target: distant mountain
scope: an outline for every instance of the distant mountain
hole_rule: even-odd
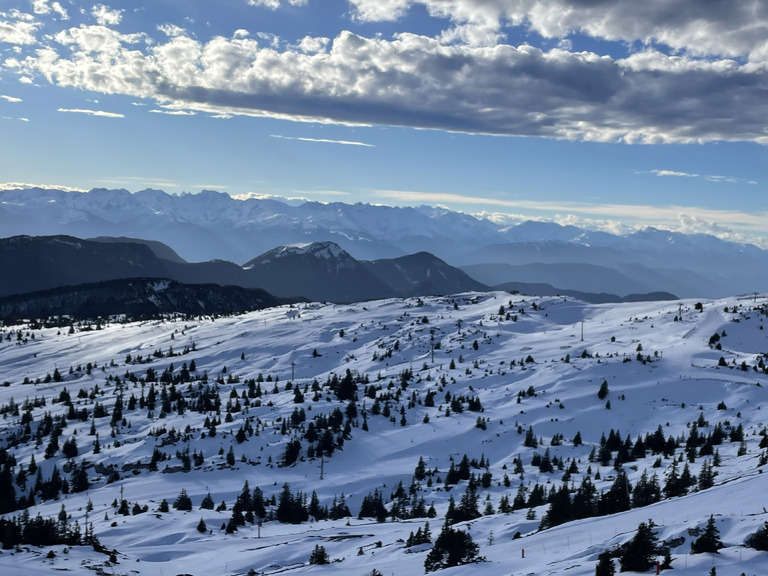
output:
[[[28,236],[19,236],[0,240],[0,268],[3,272],[0,282],[0,296],[33,292],[63,286],[97,282],[122,278],[146,277],[167,278],[167,272],[164,262],[157,258],[148,246],[134,242],[119,242],[109,243],[89,241],[69,236],[34,237]]]
[[[0,270],[12,271],[0,280],[0,297],[120,279],[146,278],[169,279],[185,284],[212,284],[245,288],[260,288],[281,298],[296,297],[319,301],[344,302],[363,301],[381,298],[454,293],[488,288],[428,253],[372,262],[358,262],[334,242],[322,242],[274,248],[241,266],[222,260],[197,263],[186,263],[169,248],[159,243],[128,239],[104,238],[85,240],[68,236],[31,237],[21,236],[0,240]]]
[[[184,259],[179,256],[173,249],[159,241],[146,240],[137,238],[116,237],[100,236],[102,237],[91,238],[92,241],[107,243],[136,243],[143,244],[150,248],[156,257],[174,263],[183,264],[187,263]]]
[[[634,302],[647,302],[656,301],[679,300],[676,295],[665,292],[656,292],[640,294],[630,294],[623,296],[603,292],[593,293],[567,289],[560,289],[548,284],[542,283],[510,282],[494,286],[493,290],[504,290],[508,292],[539,296],[560,296],[572,298],[595,304]]]
[[[131,193],[125,190],[96,189],[86,193],[34,188],[0,191],[0,230],[4,236],[61,234],[90,237],[117,236],[147,241],[160,242],[170,247],[176,256],[154,252],[159,258],[182,266],[181,260],[196,262],[226,261],[239,264],[278,246],[332,241],[357,260],[382,260],[427,251],[453,266],[488,264],[528,265],[537,264],[597,266],[614,271],[615,283],[608,272],[601,274],[602,291],[624,295],[634,292],[665,291],[684,297],[713,297],[768,290],[768,252],[751,245],[728,242],[703,234],[688,235],[649,228],[622,236],[544,222],[526,222],[510,227],[438,207],[393,207],[356,204],[306,202],[296,205],[273,199],[236,199],[228,195],[212,191],[176,196],[155,189]],[[556,285],[575,290],[586,281],[571,270],[561,268]],[[506,277],[503,281],[542,282],[545,278],[527,277]],[[231,268],[223,271],[229,279],[239,274]]]
[[[469,291],[487,291],[489,287],[473,279],[463,271],[449,265],[442,260],[427,252],[420,252],[415,254],[393,259],[383,259],[362,263],[368,270],[380,279],[396,289],[401,295],[408,296],[440,295],[453,294]]]
[[[318,242],[305,245],[282,246],[269,251],[246,263],[243,268],[247,271],[258,276],[263,287],[273,293],[285,295],[303,295],[311,300],[321,301],[350,302],[389,297],[397,295],[392,287],[372,274],[359,262],[333,242]]]
[[[176,313],[198,315],[239,313],[271,307],[286,303],[263,290],[211,284],[200,285],[182,284],[174,281],[142,278],[131,278],[64,287],[0,298],[0,320],[6,323],[28,318],[39,319],[67,316],[75,320],[120,315],[136,318],[151,317],[165,313]]]

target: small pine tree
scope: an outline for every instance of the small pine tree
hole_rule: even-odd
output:
[[[207,493],[207,494],[202,501],[200,505],[201,510],[202,509],[208,509],[210,510],[214,509],[215,504],[210,493]]]
[[[609,551],[604,551],[598,555],[598,560],[595,571],[595,576],[615,576],[615,566]]]
[[[746,546],[757,550],[768,551],[768,522],[766,522],[763,527],[759,529],[754,533],[748,536],[745,542]]]
[[[321,565],[328,564],[330,560],[326,551],[324,547],[320,545],[315,545],[309,559],[309,564]]]
[[[177,498],[174,502],[172,506],[176,509],[182,511],[188,511],[192,510],[192,502],[185,489],[182,489]]]
[[[623,545],[620,553],[619,560],[622,572],[628,571],[645,572],[654,565],[657,548],[658,540],[654,530],[655,525],[650,519],[647,524],[642,522],[639,525],[636,533],[632,540]]]
[[[434,546],[428,553],[424,563],[425,572],[431,572],[450,567],[481,561],[484,559],[478,556],[479,547],[468,533],[454,529],[446,522],[436,540]]]
[[[201,533],[205,533],[207,531],[207,527],[205,522],[203,518],[201,518],[200,521],[197,526],[197,531]]]
[[[703,533],[695,540],[691,544],[691,554],[706,553],[718,553],[718,550],[724,546],[719,536],[720,536],[719,531],[716,525],[713,515],[711,514]]]

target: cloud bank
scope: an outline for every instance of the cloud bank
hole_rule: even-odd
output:
[[[158,40],[149,36],[158,29],[125,34],[111,27],[120,22],[121,13],[97,4],[92,13],[98,23],[65,28],[43,40],[36,39],[37,22],[9,16],[0,17],[0,42],[37,46],[23,58],[8,58],[3,66],[23,76],[42,78],[54,85],[153,100],[161,107],[223,116],[247,115],[352,125],[387,125],[472,133],[543,137],[604,142],[649,143],[727,141],[768,142],[768,3],[761,0],[691,2],[687,0],[546,0],[349,0],[351,27],[357,22],[398,21],[417,5],[447,25],[439,34],[429,36],[406,32],[370,38],[345,29],[331,39],[307,37],[292,45],[272,36],[240,30],[231,36],[199,40],[180,27],[160,26],[164,33]],[[506,37],[515,29],[553,40],[550,48],[508,43]],[[621,43],[623,54],[619,57],[610,50],[577,51],[570,48],[578,38],[591,38],[592,44]],[[305,0],[248,0],[255,7],[301,9]]]

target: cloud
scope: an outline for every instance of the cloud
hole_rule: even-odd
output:
[[[500,41],[503,37],[504,29],[510,26],[523,26],[545,38],[563,39],[574,33],[605,40],[646,45],[661,45],[696,56],[711,55],[733,57],[740,56],[759,57],[768,45],[768,5],[762,0],[692,2],[688,0],[593,0],[586,1],[568,0],[348,0],[355,19],[363,21],[391,21],[399,19],[413,6],[422,5],[432,16],[450,19],[453,25],[448,34],[466,41]]]
[[[26,45],[37,43],[36,32],[40,25],[39,23],[32,21],[20,20],[22,19],[9,21],[0,19],[0,44],[3,43],[18,45]]]
[[[57,184],[53,185],[28,183],[24,182],[0,182],[0,190],[9,190],[22,189],[37,188],[49,190],[61,190],[69,192],[87,192],[87,190],[80,188],[61,185]]]
[[[660,206],[636,204],[592,204],[585,202],[514,200],[420,191],[375,190],[376,196],[405,204],[422,203],[431,205],[444,204],[457,209],[463,206],[494,206],[500,209],[492,212],[494,221],[503,222],[502,213],[512,211],[509,215],[509,224],[521,219],[551,220],[562,225],[572,225],[588,229],[623,234],[650,226],[672,231],[712,234],[724,240],[751,243],[768,248],[765,226],[768,216],[768,211],[717,210],[690,206]]]
[[[326,143],[346,145],[365,147],[374,147],[374,145],[356,141],[352,141],[329,139],[322,139],[303,137],[292,137],[272,134],[270,137],[278,139],[317,143]]]
[[[321,52],[325,52],[330,42],[330,38],[320,37],[314,37],[306,36],[301,39],[298,45],[298,49],[302,52],[309,54]]]
[[[137,187],[138,186],[144,186],[162,189],[176,188],[180,185],[175,181],[150,177],[130,176],[122,176],[113,178],[96,180],[99,184]]]
[[[104,26],[81,26],[58,32],[51,43],[20,62],[20,73],[41,75],[53,84],[104,93],[154,99],[160,106],[195,111],[218,116],[246,115],[349,125],[390,125],[471,133],[550,137],[560,139],[637,143],[736,141],[768,142],[768,70],[747,59],[724,57],[698,58],[686,52],[670,55],[650,47],[622,58],[558,48],[545,50],[528,45],[486,44],[406,33],[368,38],[344,30],[331,40],[309,38],[292,47],[269,35],[217,37],[202,42],[180,32],[161,43],[152,43],[144,34],[123,34]],[[477,20],[524,24],[552,35],[580,28],[586,8],[555,0],[570,27],[555,19],[548,5],[530,0],[488,0],[482,3],[465,0],[423,1],[433,16],[446,16],[459,23]],[[375,20],[381,5],[392,18],[414,3],[407,0],[357,0],[355,16]],[[648,23],[640,19],[635,32],[618,33],[627,22],[615,23],[615,29],[589,32],[611,38],[657,38],[642,32]],[[602,0],[590,0],[588,6],[602,6],[616,19],[619,14]],[[707,19],[712,15],[689,9],[686,17]],[[688,30],[682,14],[673,14],[673,21]],[[679,0],[669,0],[672,10],[685,12]],[[658,0],[648,0],[651,12],[660,10]],[[741,14],[741,2],[733,13]]]
[[[178,116],[188,116],[195,115],[195,111],[183,110],[170,110],[152,109],[148,112],[153,113]]]
[[[281,7],[282,3],[287,4],[294,6],[302,6],[307,4],[307,0],[247,0],[247,4],[251,6],[256,6],[265,7],[274,10]]]
[[[106,26],[113,26],[117,25],[121,22],[123,9],[112,9],[103,4],[97,4],[91,9],[91,14],[96,20],[99,25]]]
[[[20,98],[3,95],[0,94],[0,99],[3,99],[7,101],[7,102],[14,103],[22,102],[22,99]]]
[[[655,169],[648,172],[662,177],[674,177],[697,178],[702,178],[708,181],[718,183],[731,183],[756,185],[756,181],[738,177],[715,175],[702,175],[691,173],[668,170]],[[635,173],[641,174],[645,172],[639,171]]]
[[[171,38],[179,36],[186,34],[186,30],[179,26],[172,24],[163,24],[157,26],[157,29],[162,32],[167,36]]]
[[[67,11],[58,1],[49,2],[49,0],[32,0],[32,6],[34,14],[43,15],[54,13],[58,14],[61,20],[68,20],[69,18]]]
[[[95,116],[113,118],[124,118],[124,114],[120,113],[116,113],[97,110],[83,109],[74,109],[60,108],[56,111],[63,112],[72,113],[76,113]]]
[[[657,176],[663,176],[681,177],[696,178],[700,175],[694,174],[683,172],[668,170],[663,170],[655,169],[650,171]]]

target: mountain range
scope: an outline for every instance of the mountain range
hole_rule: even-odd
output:
[[[191,306],[187,296],[179,294],[166,303],[176,302],[178,307],[173,311],[158,303],[157,311],[192,313],[254,309],[283,302],[287,298],[339,302],[351,302],[384,298],[456,293],[489,288],[428,253],[369,262],[356,260],[335,243],[325,242],[277,247],[241,265],[221,260],[188,264],[168,247],[155,241],[146,242],[119,238],[101,238],[85,240],[69,236],[18,236],[0,240],[0,269],[11,271],[0,282],[0,309],[5,317],[36,311],[34,317],[65,314],[81,315],[85,310],[103,310],[105,301],[124,302],[125,310],[111,308],[113,313],[140,312],[134,303],[139,297],[139,288],[144,297],[150,297],[146,281],[134,282],[134,279],[172,280],[174,289],[181,290],[180,283],[196,294],[198,301],[209,301],[207,305]],[[221,305],[226,296],[233,299],[231,307]],[[173,293],[165,287],[161,297]],[[255,298],[254,307],[245,305]]]
[[[357,260],[391,259],[427,251],[452,266],[462,267],[483,284],[497,285],[509,282],[546,283],[562,290],[611,293],[619,295],[665,291],[681,297],[717,297],[768,290],[768,253],[754,245],[729,242],[704,234],[689,235],[649,228],[621,236],[552,223],[528,221],[511,227],[438,207],[394,207],[360,204],[306,202],[292,203],[271,198],[236,199],[227,194],[211,191],[177,196],[150,189],[132,193],[125,190],[94,189],[88,193],[33,188],[0,191],[0,230],[4,237],[23,235],[68,235],[82,238],[107,236],[137,238],[164,243],[185,261],[201,263],[222,260],[244,264],[278,246],[332,241]]]

